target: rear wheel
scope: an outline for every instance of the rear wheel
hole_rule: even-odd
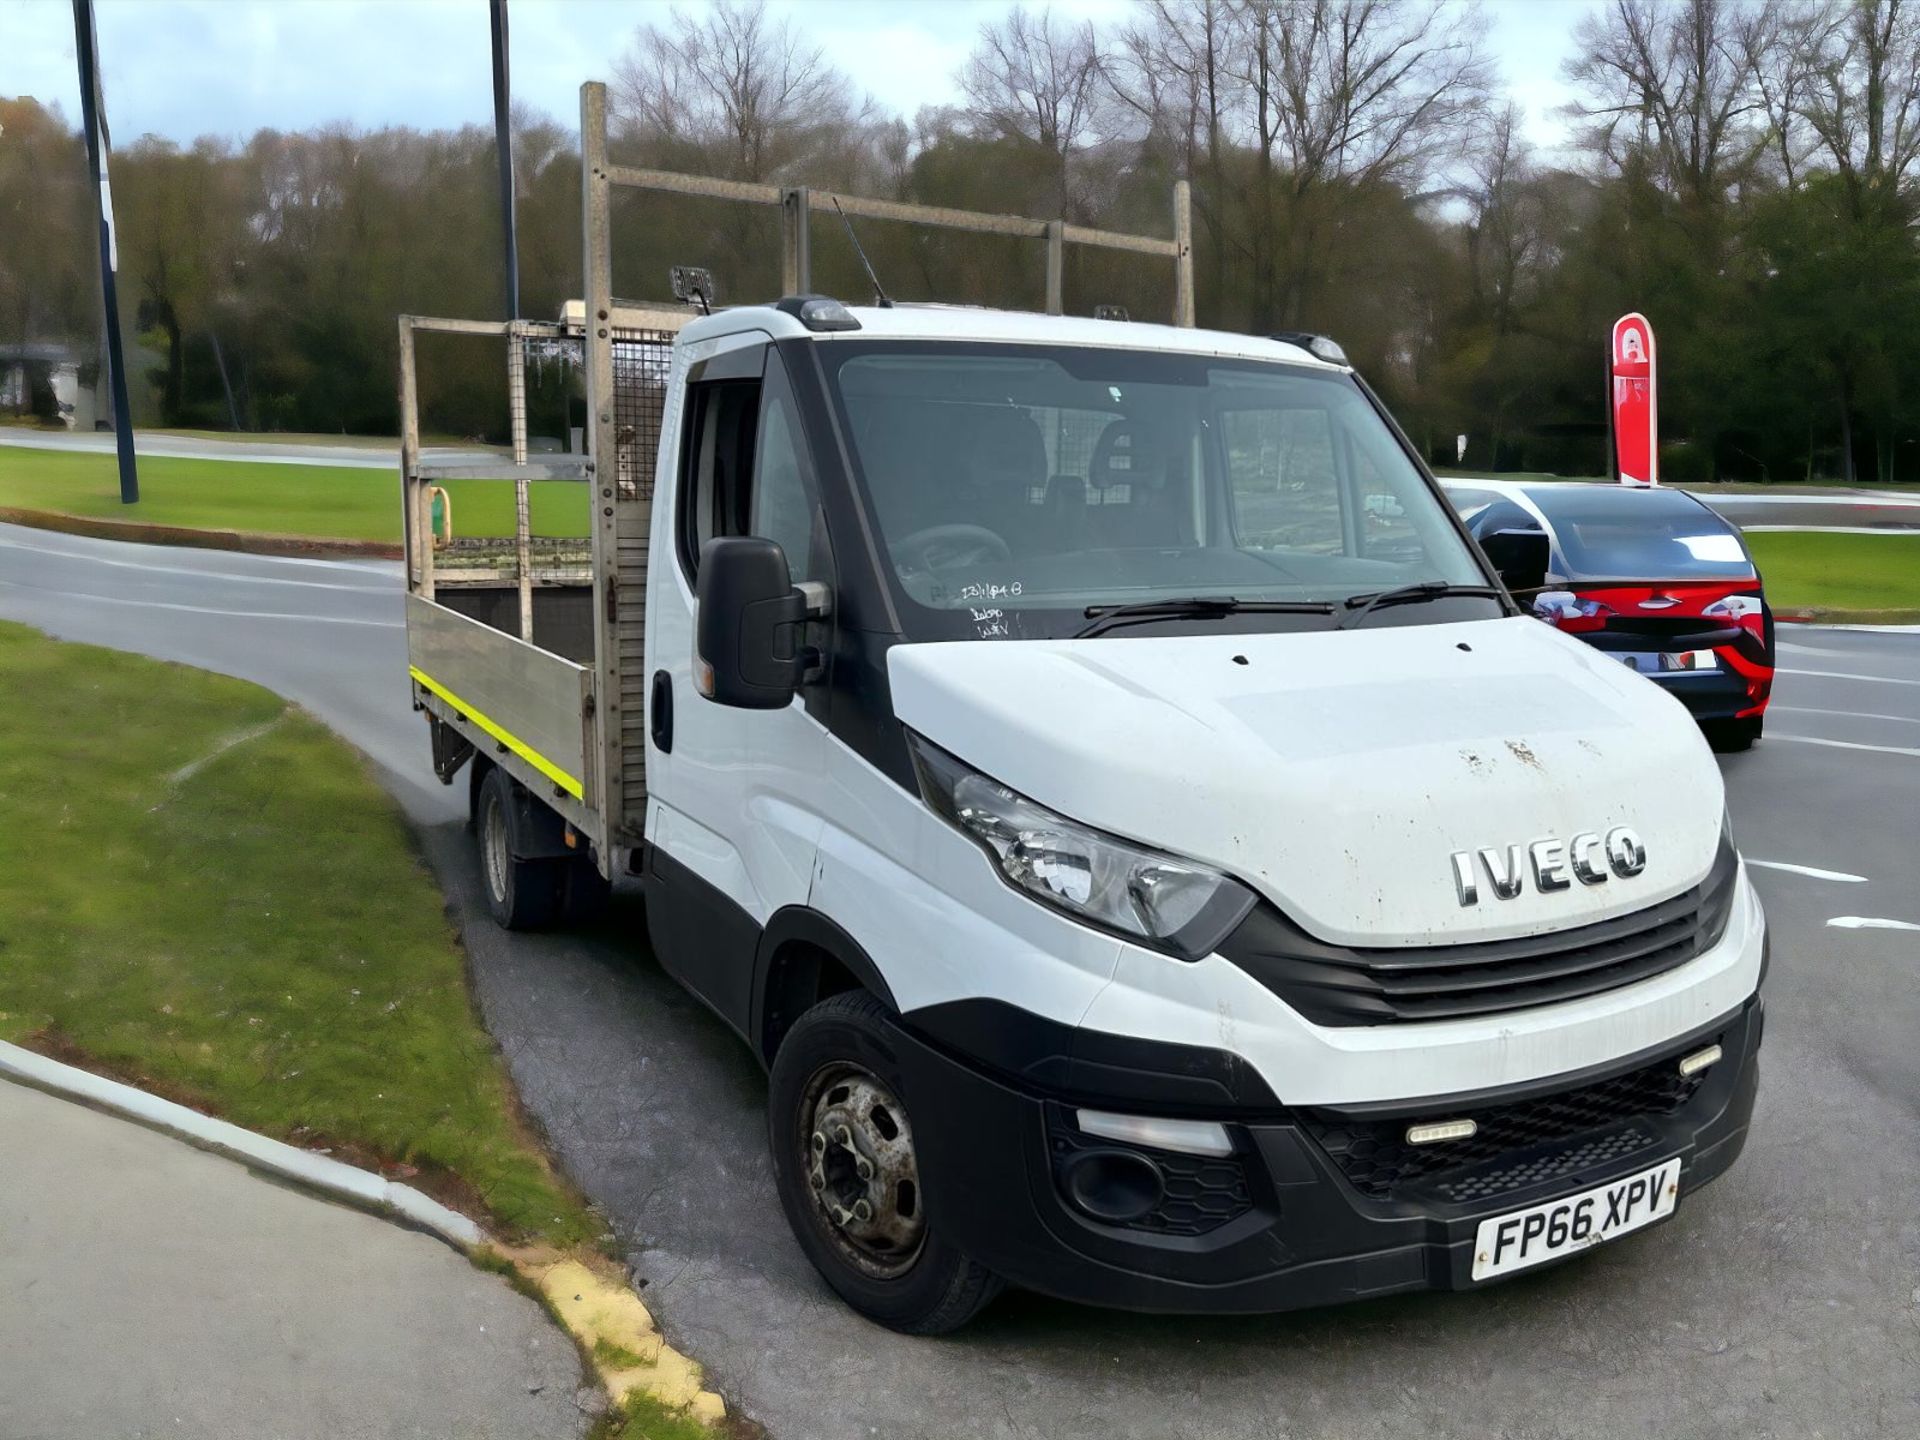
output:
[[[792,1027],[775,1056],[770,1077],[770,1132],[777,1185],[789,1222],[801,1246],[831,1286],[856,1310],[893,1330],[930,1336],[957,1330],[995,1298],[1003,1282],[949,1245],[924,1209],[915,1140],[885,1008],[869,994],[855,991],[836,995],[807,1011]]]
[[[510,931],[546,928],[555,921],[562,903],[565,875],[555,861],[520,859],[513,854],[510,808],[515,802],[514,781],[497,767],[488,772],[477,793],[475,820],[482,865],[483,883],[490,912],[497,923]]]
[[[1763,717],[1749,717],[1741,719],[1710,721],[1703,722],[1702,729],[1712,749],[1721,753],[1736,753],[1748,750],[1761,735],[1763,728]]]

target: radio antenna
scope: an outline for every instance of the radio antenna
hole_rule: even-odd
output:
[[[845,214],[836,195],[833,200],[834,206],[844,225],[854,249],[870,281],[880,308],[893,308],[893,303],[884,291],[875,271],[866,254],[849,219]]]

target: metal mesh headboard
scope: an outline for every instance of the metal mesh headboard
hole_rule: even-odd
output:
[[[673,333],[664,330],[616,329],[611,338],[616,434],[616,497],[621,500],[651,499],[655,482],[654,467],[659,445],[664,412],[667,380],[672,353]]]

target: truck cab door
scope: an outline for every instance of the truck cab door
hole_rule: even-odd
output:
[[[815,682],[784,710],[750,710],[715,704],[693,686],[695,601],[699,547],[714,536],[753,535],[781,545],[794,581],[834,582],[817,485],[783,362],[762,333],[753,332],[691,366],[682,399],[673,492],[654,514],[647,630],[650,699],[646,873],[649,935],[663,965],[745,1035],[749,1025],[753,968],[760,933],[773,911],[808,899],[822,811],[827,732],[807,706],[823,698]]]

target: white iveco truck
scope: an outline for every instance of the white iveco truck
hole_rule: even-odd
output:
[[[951,1330],[1010,1283],[1093,1303],[1163,1311],[1256,1311],[1496,1281],[1659,1222],[1737,1158],[1754,1101],[1767,930],[1727,827],[1719,771],[1683,708],[1647,681],[1520,611],[1510,597],[1545,565],[1523,536],[1473,544],[1393,421],[1330,344],[1194,330],[1186,245],[1000,217],[935,217],[1045,240],[1105,244],[1173,256],[1177,325],[907,305],[853,307],[805,293],[807,192],[728,186],[720,194],[782,207],[788,298],[706,314],[611,299],[607,192],[712,185],[608,164],[597,86],[584,95],[586,303],[558,325],[402,321],[412,677],[444,780],[467,764],[491,904],[505,925],[547,924],[591,903],[616,871],[641,876],[651,948],[768,1066],[772,1167],[795,1236],[832,1287],[862,1313],[907,1332]],[[434,545],[429,487],[447,471],[419,454],[411,339],[421,327],[503,331],[513,350],[578,343],[586,369],[589,457],[497,468],[510,481],[573,474],[593,499],[592,540],[567,555],[521,534],[512,546]],[[915,219],[902,207],[838,196],[845,212]]]

